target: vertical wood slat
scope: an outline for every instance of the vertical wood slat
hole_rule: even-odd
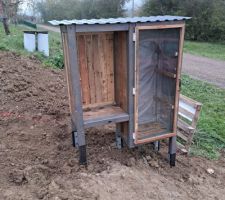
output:
[[[81,78],[82,92],[82,96],[83,104],[90,104],[90,93],[89,78],[87,62],[86,56],[87,52],[86,54],[85,37],[83,35],[79,35],[78,37],[77,35],[77,45],[79,50],[78,53],[79,60],[80,74]]]
[[[98,103],[101,102],[102,87],[101,82],[101,76],[100,72],[101,74],[100,67],[101,67],[100,64],[99,56],[98,39],[98,34],[93,34],[93,41],[92,46],[93,44],[92,53],[93,67],[94,71],[95,81],[95,92],[96,102],[94,103]]]
[[[115,60],[115,84],[116,90],[115,88],[116,98],[116,103],[125,111],[129,110],[128,109],[127,96],[127,72],[128,68],[127,63],[127,37],[126,32],[119,32],[115,34],[115,48],[114,52]]]
[[[90,104],[94,104],[96,102],[96,98],[95,91],[96,90],[95,81],[94,71],[93,64],[93,59],[92,55],[93,47],[92,42],[93,44],[93,38],[92,40],[93,36],[91,35],[86,35],[85,38],[85,44],[84,44],[86,48],[86,54],[87,52],[86,56],[88,68],[88,73],[90,89]]]
[[[99,103],[100,102],[107,102],[108,97],[107,92],[108,94],[107,81],[107,67],[106,62],[105,45],[104,47],[105,41],[106,39],[105,34],[100,34],[99,36],[98,34],[97,47],[99,53],[98,58],[99,56],[99,78],[101,89],[101,94]],[[96,92],[98,91],[97,89]]]
[[[114,90],[115,92],[114,86],[115,88],[114,81],[114,68],[113,70],[114,62],[114,52],[113,34],[106,34],[106,38],[104,46],[105,46],[104,52],[112,52],[108,54],[106,54],[106,58],[107,74],[107,92],[108,90],[107,99],[109,101],[115,101],[115,97]]]

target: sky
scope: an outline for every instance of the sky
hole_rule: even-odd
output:
[[[27,1],[25,0],[23,4],[20,5],[21,13],[24,13],[28,15],[32,15],[32,11],[30,11],[27,5]],[[129,10],[128,11],[128,15],[132,15],[130,14],[131,12],[132,6],[132,2],[133,0],[129,0],[125,5],[125,9]],[[144,0],[134,0],[134,9],[135,8],[139,7],[143,4]]]

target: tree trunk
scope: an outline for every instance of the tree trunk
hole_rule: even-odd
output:
[[[11,34],[10,33],[8,22],[8,21],[6,17],[4,17],[3,20],[3,24],[6,36],[7,35]]]

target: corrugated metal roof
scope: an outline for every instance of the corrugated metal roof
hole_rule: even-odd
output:
[[[121,23],[119,24],[132,23],[139,23],[152,22],[156,22],[175,21],[181,21],[190,19],[190,17],[176,16],[170,16],[166,15],[168,16],[156,16],[142,17],[124,18],[112,18],[104,19],[106,18],[98,19],[89,19],[75,20],[77,19],[72,20],[68,20],[56,21],[58,20],[48,21],[53,25],[69,25],[73,24],[82,25],[89,24],[87,25],[100,24],[114,24]]]

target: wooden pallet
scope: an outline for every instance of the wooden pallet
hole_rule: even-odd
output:
[[[182,152],[187,153],[189,152],[189,149],[192,143],[193,137],[196,131],[196,128],[200,113],[202,105],[202,104],[183,95],[180,95],[179,107],[178,118],[178,124],[177,137],[182,141],[182,145],[180,142],[177,142],[177,146]]]

